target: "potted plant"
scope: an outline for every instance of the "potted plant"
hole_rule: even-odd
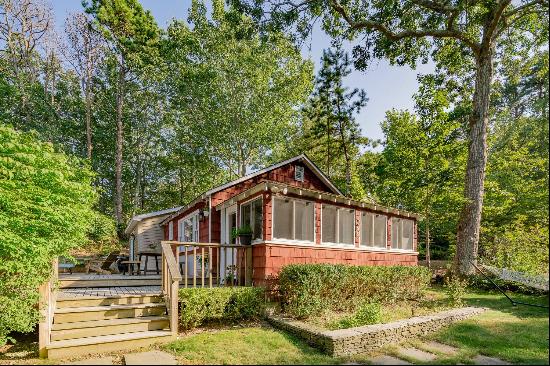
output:
[[[242,245],[250,245],[252,240],[252,236],[253,232],[250,226],[246,225],[239,228],[234,229],[232,234],[233,238],[234,238],[238,237],[241,244]]]

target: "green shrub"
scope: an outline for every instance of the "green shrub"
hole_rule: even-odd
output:
[[[338,321],[333,327],[339,329],[344,329],[366,325],[382,323],[381,306],[379,303],[365,303],[358,308],[356,312],[352,316],[346,317]]]
[[[284,266],[279,276],[279,290],[283,311],[298,318],[304,318],[327,310],[340,311],[353,311],[367,299],[371,302],[392,303],[401,300],[413,300],[421,298],[425,289],[430,283],[431,273],[427,268],[418,266],[356,266],[321,264],[300,264]]]
[[[264,294],[264,289],[259,287],[220,287],[216,288],[193,288],[181,289],[179,293],[180,309],[180,324],[185,329],[191,329],[201,325],[214,322],[223,323],[231,323],[242,320],[249,320],[258,318],[262,315],[265,307]]]
[[[0,124],[0,305],[0,345],[4,344],[10,331],[30,332],[39,319],[38,304],[38,287],[51,277],[51,261],[57,256],[65,256],[71,249],[86,243],[91,221],[95,214],[92,208],[96,201],[97,195],[92,186],[93,175],[83,161],[56,152],[51,144],[39,141],[34,134],[17,132],[12,128]]]
[[[462,306],[464,297],[466,293],[466,289],[468,285],[468,279],[462,279],[458,276],[454,275],[449,275],[451,276],[446,277],[444,287],[445,291],[452,306]]]

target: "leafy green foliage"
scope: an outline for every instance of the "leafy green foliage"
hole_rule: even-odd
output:
[[[225,10],[223,1],[214,1],[212,20],[208,19],[204,2],[193,0],[188,22],[174,21],[168,28],[164,51],[168,73],[166,83],[172,108],[178,111],[173,131],[182,139],[174,142],[189,144],[182,149],[192,149],[194,155],[205,155],[223,169],[232,178],[245,175],[248,168],[264,165],[277,145],[286,144],[291,132],[295,130],[299,108],[306,99],[311,89],[312,63],[302,58],[298,49],[285,35],[279,32],[260,33],[252,20],[230,8]]]
[[[468,279],[464,278],[460,278],[460,276],[452,275],[445,278],[445,282],[444,287],[446,293],[452,306],[462,306],[464,297],[466,293],[466,289],[469,283]]]
[[[185,329],[191,329],[201,325],[214,322],[219,323],[230,323],[243,320],[251,320],[259,318],[263,313],[265,305],[264,292],[261,287],[217,287],[215,288],[191,288],[181,289],[179,293],[180,311],[180,324]]]
[[[38,321],[38,287],[49,279],[51,273],[52,261],[55,257],[65,255],[71,248],[86,243],[89,226],[95,216],[92,206],[96,201],[97,196],[91,185],[93,175],[87,166],[79,160],[54,151],[52,145],[38,140],[35,134],[18,132],[8,126],[0,125],[0,257],[0,301],[2,308],[0,315],[0,343],[4,342],[10,331],[29,332]]]
[[[108,254],[111,252],[120,248],[121,243],[118,239],[116,225],[113,219],[106,215],[100,213],[96,213],[92,220],[90,229],[88,233],[88,242],[81,247],[83,249],[94,252],[94,254]]]
[[[381,305],[378,303],[371,303],[367,302],[359,307],[356,312],[352,315],[339,320],[333,325],[328,327],[332,329],[344,329],[373,324],[377,324],[382,322]]]
[[[356,266],[321,264],[291,265],[283,267],[279,276],[279,289],[283,310],[292,315],[299,318],[305,318],[322,312],[326,309],[338,311],[353,310],[363,303],[365,299],[369,299],[373,302],[392,303],[401,300],[411,300],[421,298],[431,279],[431,273],[427,268],[418,266]]]

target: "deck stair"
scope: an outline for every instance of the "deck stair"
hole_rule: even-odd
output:
[[[103,353],[146,346],[156,343],[165,342],[174,339],[174,333],[170,329],[170,323],[165,302],[159,291],[142,293],[136,291],[125,294],[118,294],[126,288],[122,287],[116,290],[99,292],[90,289],[90,296],[80,293],[76,295],[70,292],[71,288],[62,289],[56,303],[47,351],[48,358],[57,359],[96,353]],[[77,284],[74,288],[84,289]]]

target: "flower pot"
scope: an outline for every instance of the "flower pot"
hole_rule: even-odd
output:
[[[252,234],[240,234],[239,236],[241,246],[242,245],[251,245],[252,238]]]

